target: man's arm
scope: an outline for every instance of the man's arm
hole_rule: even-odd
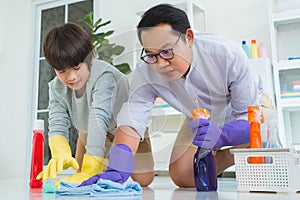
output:
[[[132,173],[135,167],[134,159],[134,155],[139,147],[140,137],[136,131],[132,128],[128,126],[121,126],[118,130],[115,137],[114,141],[114,145],[112,146],[109,158],[109,162],[106,171],[101,174],[98,174],[83,182],[78,186],[85,186],[90,185],[96,183],[100,178],[109,180],[120,183],[124,183],[128,179]]]
[[[114,139],[114,145],[120,144],[124,144],[130,147],[131,150],[134,156],[138,148],[141,137],[139,135],[132,127],[128,126],[122,126],[120,127],[119,127]]]

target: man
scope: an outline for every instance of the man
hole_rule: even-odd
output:
[[[122,149],[121,155],[118,150],[118,155],[112,151],[110,155],[109,166],[106,172],[96,175],[80,185],[89,185],[96,182],[99,178],[108,179],[122,183],[127,180],[132,170],[132,160],[140,143],[144,138],[144,133],[156,98],[161,97],[173,107],[187,116],[177,136],[172,152],[169,169],[170,176],[176,185],[183,187],[194,187],[193,162],[193,157],[198,147],[217,150],[216,157],[217,173],[219,174],[228,167],[233,165],[233,158],[229,151],[220,149],[227,146],[247,145],[249,141],[249,124],[247,120],[247,106],[259,104],[259,87],[254,77],[248,69],[247,58],[240,46],[219,36],[212,34],[205,34],[195,35],[191,28],[185,12],[166,4],[160,4],[146,11],[138,25],[138,36],[143,48],[141,55],[143,62],[139,63],[134,73],[132,80],[129,99],[123,106],[118,116],[118,130],[114,142],[114,149]],[[211,114],[210,120],[192,120],[191,110],[200,107],[208,109]],[[150,184],[153,178],[145,175],[142,179],[134,179],[138,181],[142,180],[146,183]]]

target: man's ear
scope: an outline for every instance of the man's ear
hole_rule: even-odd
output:
[[[194,34],[193,30],[189,28],[189,29],[186,30],[186,35],[185,33],[187,41],[187,42],[190,48],[191,47],[192,47],[194,43]]]

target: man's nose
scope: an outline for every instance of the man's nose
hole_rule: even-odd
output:
[[[161,67],[167,66],[170,65],[170,61],[162,58],[159,56],[157,56],[157,64]]]

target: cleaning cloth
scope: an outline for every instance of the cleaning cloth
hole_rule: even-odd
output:
[[[93,184],[88,186],[76,187],[80,184],[75,183],[65,182],[61,182],[60,184],[60,188],[56,190],[56,194],[58,195],[65,196],[75,196],[96,197],[103,197],[134,196],[138,197],[142,195],[142,190],[141,186],[137,182],[129,180],[122,184],[118,183],[108,180],[103,179],[99,179],[99,181],[95,184]]]

